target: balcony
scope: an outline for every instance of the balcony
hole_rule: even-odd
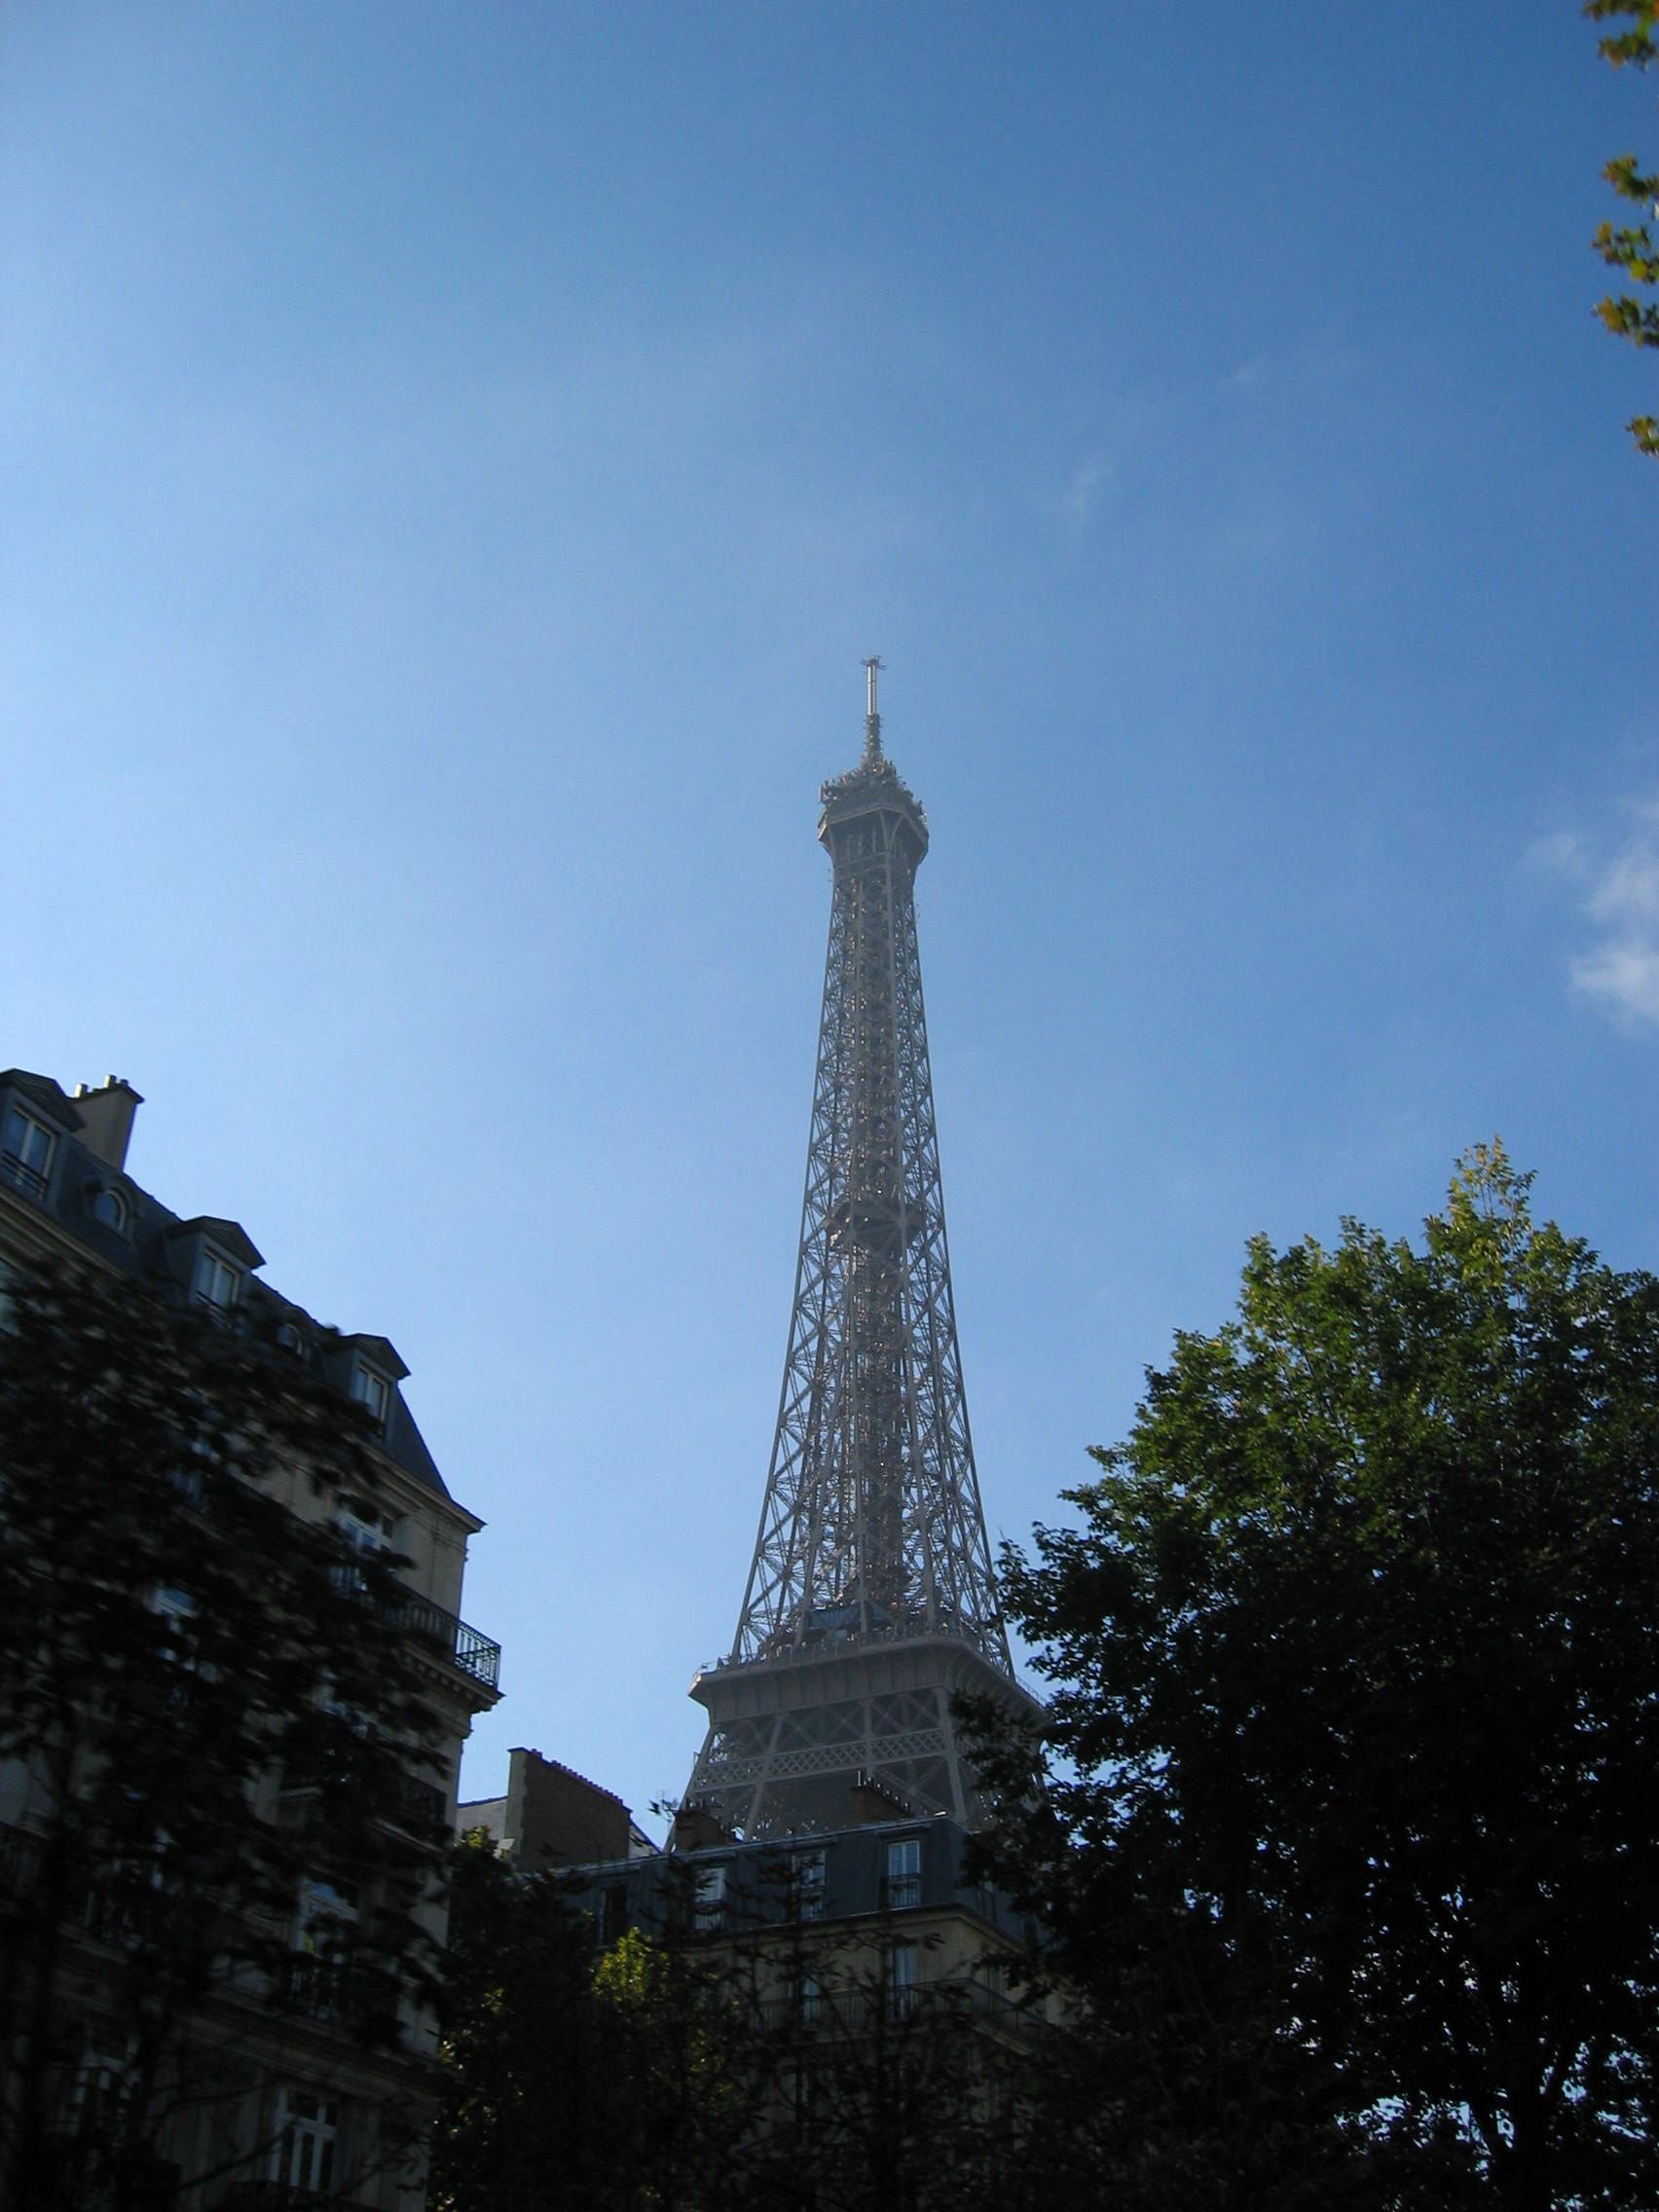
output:
[[[349,1961],[345,1956],[297,1953],[285,1962],[283,1996],[289,2004],[312,2018],[319,2020],[334,2019],[349,2009],[353,1995]]]
[[[494,1694],[498,1688],[500,1646],[427,1598],[398,1585],[373,1599],[365,1575],[355,1560],[347,1558],[329,1570],[336,1588],[366,1603],[378,1603],[384,1618],[443,1653],[459,1671]]]
[[[411,1835],[427,1840],[447,1836],[451,1830],[445,1790],[407,1773],[400,1776],[396,1786],[393,1816],[397,1825]]]
[[[41,1840],[35,1833],[14,1825],[0,1824],[0,1891],[18,1898],[32,1890],[39,1875],[41,1862]]]
[[[321,1792],[342,1792],[354,1803],[358,1813],[428,1845],[448,1842],[452,1832],[448,1792],[398,1763],[400,1757],[428,1765],[413,1746],[400,1751],[353,1734],[325,1746],[313,1742],[290,1749],[280,1785],[284,1797],[299,1798]]]
[[[394,1616],[397,1624],[443,1652],[460,1671],[494,1694],[498,1688],[500,1646],[428,1599],[412,1593],[398,1601]]]
[[[31,1166],[16,1154],[9,1151],[0,1151],[0,1177],[38,1202],[44,1202],[48,1194],[49,1175]]]
[[[802,2031],[853,2038],[874,2034],[882,2022],[922,2020],[931,2029],[969,2029],[1024,2041],[1040,2038],[1048,2025],[1041,2011],[978,1981],[953,1977],[933,1982],[877,1984],[873,1981],[836,1988],[801,1990],[793,1995],[763,2001],[759,2009],[764,2028],[780,2037]]]
[[[334,2212],[334,2208],[346,2205],[349,2199],[331,2194],[321,2194],[294,2185],[273,2180],[238,2182],[221,2201],[227,2212]]]

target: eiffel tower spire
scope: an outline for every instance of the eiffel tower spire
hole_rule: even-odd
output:
[[[754,1560],[729,1657],[698,1674],[690,1694],[708,1709],[711,1724],[686,1795],[747,1837],[845,1825],[860,1777],[913,1813],[945,1812],[972,1825],[983,1808],[957,1743],[949,1700],[961,1690],[1030,1708],[1016,1683],[997,1598],[974,1461],[954,1318],[913,902],[914,876],[930,843],[925,814],[883,753],[874,657],[866,661],[866,749],[857,768],[824,785],[818,833],[833,864],[832,902],[796,1278],[778,1421]]]

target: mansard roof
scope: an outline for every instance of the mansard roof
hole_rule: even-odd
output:
[[[179,1217],[147,1191],[77,1139],[86,1122],[70,1096],[52,1078],[17,1067],[0,1071],[0,1093],[11,1091],[54,1125],[68,1153],[40,1192],[27,1195],[31,1211],[46,1215],[60,1237],[99,1260],[181,1302],[189,1297],[187,1246],[190,1237],[203,1238],[248,1274],[243,1301],[246,1310],[292,1322],[317,1349],[320,1370],[342,1390],[350,1389],[350,1373],[330,1374],[324,1355],[329,1345],[356,1349],[394,1383],[383,1448],[396,1466],[447,1499],[451,1495],[397,1386],[411,1372],[387,1338],[367,1333],[349,1336],[314,1319],[307,1309],[253,1275],[264,1258],[239,1222],[216,1216]],[[117,1230],[98,1218],[92,1201],[97,1193],[118,1186],[131,1211],[128,1226]]]

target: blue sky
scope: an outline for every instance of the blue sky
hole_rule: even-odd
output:
[[[467,1792],[498,1788],[509,1744],[532,1743],[644,1804],[682,1786],[701,1731],[685,1683],[731,1638],[760,1501],[784,1351],[829,897],[815,794],[860,749],[863,653],[883,653],[885,735],[935,833],[917,893],[955,1283],[979,1471],[993,1531],[1020,1536],[1131,1418],[1144,1367],[1229,1309],[1247,1235],[1334,1236],[1345,1212],[1404,1232],[1438,1202],[1458,1151],[1500,1131],[1549,1212],[1627,1267],[1659,1260],[1659,721],[1645,642],[1659,477],[1623,434],[1655,372],[1593,322],[1604,160],[1659,141],[1652,87],[1597,62],[1592,30],[1557,0],[1347,12],[1305,0],[1227,0],[1191,18],[1120,7],[11,4],[0,17],[0,1056],[73,1083],[120,1071],[146,1093],[129,1165],[168,1204],[240,1218],[281,1288],[329,1321],[389,1335],[414,1371],[406,1391],[455,1493],[480,1512],[465,1611],[503,1644],[507,1699],[468,1751]]]

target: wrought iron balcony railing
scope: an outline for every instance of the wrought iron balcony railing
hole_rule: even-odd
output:
[[[48,1175],[30,1166],[19,1156],[8,1151],[0,1152],[0,1177],[38,1201],[44,1201],[48,1194],[49,1180]]]
[[[394,1616],[399,1625],[443,1651],[460,1671],[492,1691],[498,1687],[500,1646],[426,1598],[413,1593],[398,1600]]]
[[[297,1795],[319,1790],[343,1789],[353,1796],[370,1817],[427,1843],[446,1839],[452,1830],[446,1790],[395,1763],[397,1755],[387,1747],[349,1737],[344,1741],[290,1748],[282,1778],[283,1793]],[[403,1755],[417,1761],[420,1755],[412,1747]]]
[[[425,1596],[398,1587],[382,1602],[385,1618],[443,1652],[460,1671],[493,1691],[498,1687],[500,1646]],[[330,1569],[336,1587],[368,1603],[372,1601],[366,1579],[357,1564],[349,1558]]]
[[[276,2180],[258,2180],[236,2183],[221,2201],[227,2212],[334,2212],[335,2207],[345,2205],[347,2199]]]
[[[353,1989],[348,1957],[297,1953],[285,1963],[283,1996],[298,2009],[316,2019],[329,2019],[349,2009]]]
[[[951,1978],[939,1981],[803,1990],[762,2003],[763,2025],[774,2034],[802,2031],[853,2037],[874,2033],[884,2022],[922,2020],[940,2027],[950,2024],[984,2029],[1025,2040],[1040,2035],[1046,2024],[1040,2012],[978,1981]]]
[[[410,1774],[399,1777],[395,1795],[394,1812],[396,1823],[411,1834],[429,1839],[449,1832],[448,1801],[444,1790]]]

